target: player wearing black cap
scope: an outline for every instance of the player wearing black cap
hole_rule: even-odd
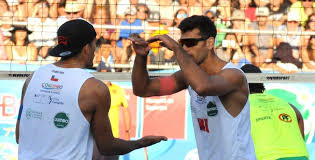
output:
[[[93,60],[96,42],[96,34],[93,26],[89,23],[81,19],[76,19],[65,23],[57,30],[58,38],[58,45],[48,53],[53,56],[61,57],[61,60],[53,64],[49,64],[41,67],[30,76],[23,85],[21,104],[18,119],[16,126],[16,140],[19,145],[18,155],[20,160],[37,160],[41,159],[72,160],[91,160],[93,149],[93,137],[99,150],[103,155],[117,155],[124,154],[136,149],[154,144],[168,138],[161,136],[149,136],[133,141],[127,141],[113,137],[108,114],[111,102],[110,95],[108,88],[103,82],[94,78],[92,74],[83,69],[93,65]]]

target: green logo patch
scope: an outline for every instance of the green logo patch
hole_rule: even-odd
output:
[[[210,101],[207,105],[207,115],[209,116],[213,116],[217,115],[218,111],[215,103]]]
[[[69,118],[67,114],[63,112],[60,112],[56,114],[54,118],[54,123],[57,128],[65,128],[69,123]]]

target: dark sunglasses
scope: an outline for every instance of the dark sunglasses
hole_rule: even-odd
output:
[[[202,41],[207,39],[210,37],[203,37],[199,38],[194,38],[180,39],[178,40],[179,44],[183,47],[185,45],[187,47],[192,47],[198,44],[199,41]]]
[[[147,10],[141,10],[139,9],[136,11],[141,12],[148,14],[150,12]]]

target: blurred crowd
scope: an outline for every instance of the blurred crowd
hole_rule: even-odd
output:
[[[177,27],[184,18],[194,15],[204,15],[209,17],[216,25],[218,32],[216,39],[215,48],[217,55],[224,60],[233,62],[236,66],[241,66],[247,63],[251,63],[263,68],[276,70],[282,73],[294,73],[300,70],[315,70],[315,2],[311,0],[185,0],[79,0],[75,1],[67,0],[0,0],[0,60],[6,60],[20,62],[46,61],[52,62],[57,59],[48,55],[48,51],[57,43],[56,31],[59,26],[70,19],[82,18],[94,24],[97,32],[97,49],[95,55],[94,64],[98,71],[105,72],[114,72],[129,71],[136,55],[127,38],[132,33],[145,39],[160,34],[167,34],[176,40],[180,39]],[[159,42],[151,44],[152,49],[149,54],[148,64],[165,65],[177,65],[173,52],[159,46]],[[115,64],[125,64],[130,67],[113,67]],[[254,31],[248,33],[243,31]]]

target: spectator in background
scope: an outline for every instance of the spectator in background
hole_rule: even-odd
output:
[[[203,13],[203,7],[201,3],[199,2],[201,1],[195,0],[181,0],[183,1],[178,1],[180,2],[180,6],[181,8],[183,7],[187,8],[188,15],[202,15]]]
[[[121,61],[121,57],[123,53],[123,48],[128,46],[129,42],[130,41],[126,39],[128,38],[130,34],[134,33],[139,34],[143,39],[144,37],[144,30],[140,29],[119,29],[121,30],[117,31],[119,34],[117,40],[118,38],[117,46],[121,49],[120,53],[116,54],[116,57],[114,57],[116,63],[122,62]],[[136,12],[137,12],[135,7],[130,7],[125,10],[125,18],[120,24],[120,26],[126,26],[131,27],[142,26],[141,20],[136,18]],[[122,45],[127,44],[124,46]]]
[[[5,12],[9,10],[8,4],[7,4],[6,0],[0,0],[0,15]]]
[[[199,1],[201,4],[203,13],[212,8],[216,1],[217,0],[199,0]]]
[[[92,21],[92,17],[94,16],[92,16],[95,4],[95,2],[94,2],[95,0],[77,0],[80,5],[83,6],[83,14],[82,18],[90,22]]]
[[[5,45],[8,41],[10,41],[12,34],[10,31],[13,29],[12,25],[10,24],[13,20],[13,12],[9,11],[5,11],[7,12],[2,13],[1,20],[1,22],[6,22],[2,24],[1,25],[1,30],[3,34],[3,39]]]
[[[222,42],[225,38],[226,36],[226,32],[219,32],[220,29],[227,29],[227,28],[224,24],[220,23],[218,23],[217,18],[217,16],[215,12],[210,9],[209,9],[205,11],[204,15],[210,18],[215,24],[218,31],[217,30],[217,35],[215,41],[215,45],[214,45],[217,55],[222,59],[226,61],[229,61],[229,58],[225,58],[227,57],[225,52],[223,50],[222,46]]]
[[[125,11],[127,11],[129,7],[130,8],[135,8],[136,6],[139,2],[139,0],[119,0],[117,4],[117,13],[116,13],[119,17],[121,19],[125,19]]]
[[[245,17],[251,21],[256,21],[256,17],[255,13],[256,7],[255,2],[254,4],[253,0],[241,0],[237,1],[239,2],[239,9],[241,10],[245,13]]]
[[[297,59],[293,57],[292,50],[293,50],[289,43],[283,42],[282,41],[276,49],[276,53],[273,56],[271,63],[270,62],[267,66],[266,64],[266,68],[270,68],[275,71],[279,71],[281,73],[295,73],[300,69],[298,68],[302,68],[302,62],[301,62]]]
[[[150,12],[150,11],[147,5],[143,3],[138,3],[136,6],[136,11],[137,9],[136,15],[137,19],[140,19],[141,20],[143,25],[146,26],[147,26],[147,19],[149,18]]]
[[[170,28],[169,29],[169,36],[176,40],[179,40],[180,36],[180,30],[178,29],[178,25],[179,25],[181,21],[189,16],[189,14],[186,8],[182,7],[183,8],[179,8],[175,13],[173,17],[172,24]]]
[[[222,46],[222,43],[226,36],[226,32],[220,32],[221,29],[227,29],[227,28],[224,24],[219,22],[217,19],[217,15],[213,10],[209,9],[205,11],[204,15],[208,17],[215,23],[217,30],[217,35],[215,40],[215,44],[214,45],[217,56],[221,59],[225,61],[229,61],[230,59],[230,57],[228,57]]]
[[[189,15],[188,11],[184,8],[181,8],[179,9],[175,12],[173,20],[172,27],[176,27],[177,28],[181,21],[189,16]]]
[[[263,7],[267,6],[270,2],[272,0],[254,0],[255,3],[257,7]]]
[[[298,35],[298,33],[300,33],[304,32],[303,26],[302,28],[300,25],[300,17],[298,13],[296,12],[289,12],[287,17],[287,21],[286,25],[283,25],[278,28],[279,31],[291,32],[295,32],[297,33],[289,34],[281,34],[277,35],[275,44],[278,46],[281,42],[285,42],[290,44],[290,45],[293,49],[293,56],[294,58],[299,60],[301,57],[301,46],[305,46],[304,40],[304,36]]]
[[[315,70],[315,35],[312,35],[309,40],[307,44],[306,48],[303,49],[302,53],[302,57],[303,67],[307,69]]]
[[[107,5],[97,4],[95,10],[94,9],[93,23],[94,25],[98,25],[99,26],[95,26],[95,29],[97,34],[96,39],[99,40],[112,41],[116,39],[114,32],[114,29],[108,29],[103,26],[107,24],[110,25],[111,23],[111,19],[109,9],[108,11],[109,6]]]
[[[276,28],[283,24],[285,22],[286,18],[285,18],[288,12],[290,6],[290,2],[289,2],[286,0],[273,0],[266,6],[269,8],[270,12],[268,19],[270,21],[274,28]]]
[[[304,123],[303,118],[301,114],[295,106],[280,98],[269,94],[265,93],[265,88],[263,83],[249,83],[249,87],[250,93],[249,97],[250,107],[251,133],[253,140],[256,155],[258,160],[262,160],[273,159],[271,160],[289,159],[308,160],[309,156],[307,150],[304,140],[305,139],[304,132]],[[241,69],[246,73],[262,73],[259,68],[255,66],[250,64],[245,64]]]
[[[211,10],[212,10],[217,14],[218,18],[218,19],[220,22],[221,23],[228,27],[232,24],[230,22],[231,18],[231,15],[233,10],[233,7],[235,7],[235,8],[238,6],[234,6],[232,7],[232,5],[231,0],[217,0],[217,2],[213,5],[216,7],[212,7]]]
[[[129,44],[124,50],[121,60],[121,64],[130,64],[130,68],[131,68],[131,65],[132,67],[135,59],[136,54],[131,45]],[[123,69],[123,71],[127,71],[127,72],[131,71],[131,69]]]
[[[39,52],[38,55],[39,55],[37,60],[50,61],[55,61],[56,59],[57,58],[48,55],[48,50],[53,47],[56,43],[57,35],[56,31],[58,26],[56,21],[50,18],[49,13],[49,7],[50,7],[48,2],[44,0],[41,0],[35,5],[34,10],[32,14],[32,16],[28,17],[27,26],[27,28],[31,30],[32,32],[33,33],[29,35],[29,38],[30,42],[34,43],[37,48]]]
[[[65,8],[64,10],[66,14],[65,16],[62,15],[57,18],[57,22],[58,26],[60,26],[64,23],[70,20],[81,18],[83,18],[84,8],[83,4],[80,3],[76,1],[66,1]]]
[[[36,61],[37,59],[37,54],[38,54],[36,46],[32,43],[29,42],[28,35],[32,32],[25,27],[27,26],[14,26],[14,29],[10,32],[12,32],[11,42],[10,40],[7,44],[6,49],[8,57],[8,60],[14,60],[23,62],[30,61]]]
[[[57,17],[52,17],[55,19],[53,20],[57,20],[58,17],[65,17],[66,15],[65,8],[66,4],[66,0],[57,0],[55,0],[60,2],[58,3],[57,4]],[[53,8],[52,8],[50,9],[55,9]]]
[[[5,45],[3,39],[4,41],[3,35],[1,29],[0,31],[0,60],[7,60],[8,59],[5,47]]]
[[[252,61],[252,57],[253,57],[250,51],[250,42],[248,37],[245,33],[237,32],[235,33],[228,33],[225,40],[222,42],[222,46],[227,49],[226,50],[227,56],[229,57],[230,61],[234,63],[236,65],[243,65],[240,63],[251,63]],[[245,22],[246,18],[244,12],[240,10],[234,10],[231,18],[232,22],[232,29],[239,30],[247,30],[248,28],[247,24]]]
[[[21,20],[21,18],[19,18],[20,14],[19,11],[20,13],[19,8],[19,4],[18,0],[7,0],[8,8],[9,6],[9,12],[10,10],[13,14],[13,20],[18,21],[16,20]]]
[[[49,5],[49,17],[55,21],[57,20],[58,16],[58,11],[59,9],[64,11],[64,8],[65,0],[47,0],[47,1]],[[63,4],[63,8],[62,6]],[[58,8],[59,7],[61,8]]]
[[[178,1],[168,0],[155,0],[156,3],[160,5],[156,6],[154,6],[150,8],[150,6],[149,5],[150,11],[160,11],[161,23],[168,26],[171,26],[173,19],[172,15],[174,15],[177,10],[179,6],[179,5]]]
[[[95,52],[95,56],[93,62],[93,63],[98,65],[97,67],[97,71],[100,72],[114,72],[114,68],[113,70],[111,67],[114,63],[114,53],[116,52],[113,52],[114,48],[110,45],[110,41],[109,40],[99,39],[97,42],[97,46],[98,46]]]
[[[300,21],[300,23],[303,27],[305,25],[308,18],[308,16],[305,12],[305,10],[303,6],[302,1],[298,0],[290,0],[291,4],[292,3],[289,9],[289,12],[293,12],[297,13],[297,15]]]
[[[93,22],[93,24],[97,24],[102,25],[107,24],[111,24],[111,19],[110,14],[109,7],[108,5],[100,4],[96,4],[95,8],[93,12],[93,17],[91,22]]]
[[[309,17],[305,27],[305,31],[315,32],[315,14],[314,14]],[[310,35],[306,35],[305,37],[305,41],[307,45],[308,44],[310,39]]]
[[[312,15],[313,13],[314,15],[315,6],[315,2],[312,0],[303,0],[302,4],[304,8],[304,12],[307,16],[308,17]]]
[[[262,55],[261,56],[257,56],[255,57],[256,65],[259,66],[265,62],[271,62],[271,61],[273,54],[273,35],[271,34],[263,34],[257,33],[255,34],[251,34],[249,37],[250,41],[254,44],[257,49],[258,55]],[[273,31],[273,26],[268,22],[269,10],[267,7],[257,7],[255,13],[257,18],[257,22],[253,22],[249,25],[253,30],[266,31]]]
[[[155,30],[146,30],[145,36],[146,34],[146,39],[147,39],[154,36],[159,35],[168,34],[169,32],[167,26],[160,23],[160,13],[155,11],[152,11],[147,21],[149,27],[155,27],[159,29]],[[154,42],[150,44],[150,45],[152,49],[151,49],[150,53],[152,56],[153,57],[149,56],[147,62],[148,64],[155,63],[154,61],[156,61],[155,57],[159,55],[163,55],[164,54],[161,47],[159,42]]]

